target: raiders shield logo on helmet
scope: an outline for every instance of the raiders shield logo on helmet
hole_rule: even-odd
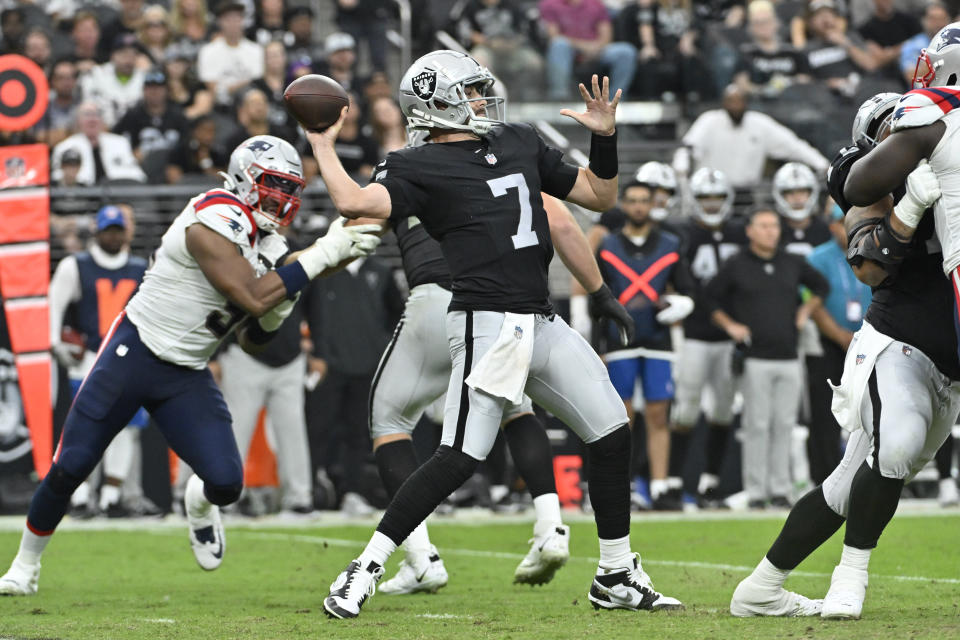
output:
[[[412,81],[412,87],[415,94],[421,99],[426,101],[433,97],[436,90],[437,80],[437,76],[435,71],[428,70],[415,76]]]

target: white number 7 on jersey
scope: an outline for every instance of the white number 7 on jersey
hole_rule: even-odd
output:
[[[532,211],[528,186],[522,173],[516,173],[489,180],[487,182],[494,196],[499,197],[506,195],[509,188],[516,188],[518,192],[520,211],[520,218],[516,234],[511,237],[515,249],[521,249],[539,244],[536,232],[532,230]]]

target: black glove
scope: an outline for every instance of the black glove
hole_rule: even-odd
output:
[[[607,285],[603,284],[597,291],[589,294],[588,307],[590,315],[594,318],[610,318],[618,327],[622,345],[626,346],[632,343],[635,337],[635,324],[633,319],[623,306],[614,296]]]

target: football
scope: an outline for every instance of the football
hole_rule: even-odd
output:
[[[337,121],[343,108],[349,106],[349,97],[341,85],[325,75],[310,74],[301,77],[291,83],[284,92],[284,103],[289,113],[308,131],[323,131]]]
[[[855,207],[848,212],[844,219],[844,230],[849,234],[850,229],[856,224],[865,219],[875,219],[878,224],[893,207],[893,198],[889,196],[873,205],[865,208]],[[852,267],[855,275],[861,281],[870,286],[878,286],[888,275],[879,264],[872,260],[864,260],[860,267]]]

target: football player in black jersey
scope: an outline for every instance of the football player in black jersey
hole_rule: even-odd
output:
[[[821,616],[825,618],[856,619],[861,615],[867,584],[867,568],[872,549],[895,512],[904,483],[931,460],[951,430],[960,412],[960,364],[957,356],[950,282],[942,276],[942,254],[930,214],[922,219],[896,274],[875,285],[863,326],[848,349],[842,378],[834,393],[834,413],[842,427],[851,432],[843,459],[823,484],[805,495],[793,508],[779,536],[753,573],[737,585],[729,608],[734,616]],[[877,264],[858,253],[863,242],[890,212],[895,198],[899,212],[903,206],[930,206],[932,201],[914,204],[903,201],[903,188],[867,208],[851,207],[843,197],[843,183],[852,163],[875,143],[890,111],[877,113],[868,99],[854,123],[854,151],[842,150],[831,166],[828,178],[832,196],[847,211],[848,257],[860,280],[869,280],[867,266],[883,274]],[[842,556],[833,573],[830,588],[824,600],[811,600],[782,588],[788,574],[847,521]]]
[[[799,162],[789,162],[780,167],[773,177],[772,193],[776,211],[780,215],[782,228],[780,240],[780,246],[788,252],[805,257],[817,246],[832,239],[827,223],[820,215],[816,215],[820,191],[820,181],[809,167]]]
[[[308,134],[333,203],[349,218],[400,219],[414,215],[440,244],[451,273],[453,293],[446,324],[453,364],[440,449],[397,492],[364,552],[339,575],[323,604],[328,615],[339,618],[356,617],[375,586],[391,553],[437,505],[472,474],[489,450],[498,431],[505,401],[519,402],[524,392],[566,423],[588,443],[591,458],[588,480],[600,541],[601,560],[588,596],[594,607],[645,610],[682,607],[678,600],[658,594],[629,546],[629,436],[625,411],[597,354],[554,312],[548,297],[546,269],[554,250],[540,192],[596,210],[610,209],[618,195],[615,112],[621,94],[610,100],[608,79],[593,78],[592,93],[579,86],[587,107],[583,113],[561,111],[592,131],[590,169],[579,169],[564,162],[559,151],[547,146],[531,126],[502,122],[502,99],[486,96],[494,77],[467,54],[439,50],[417,60],[405,74],[400,85],[400,105],[412,127],[429,130],[431,143],[390,153],[378,167],[373,184],[360,188],[343,170],[333,150],[339,124],[322,133]],[[622,323],[625,334],[632,334],[631,323],[608,289],[597,283],[589,290],[596,309]],[[589,256],[590,248],[584,241],[578,251]],[[575,276],[581,267],[570,263]]]
[[[740,250],[747,242],[744,224],[729,219],[733,207],[734,191],[725,174],[720,170],[703,167],[694,172],[690,180],[691,216],[675,228],[683,240],[682,249],[696,284],[694,311],[683,321],[684,339],[679,354],[677,369],[676,395],[671,433],[668,485],[673,502],[680,504],[682,484],[682,470],[685,465],[691,433],[703,408],[707,427],[705,467],[698,484],[700,506],[719,506],[721,497],[717,491],[720,473],[728,443],[733,414],[735,387],[731,370],[731,359],[735,345],[730,337],[710,319],[710,308],[705,299],[705,286],[717,274],[722,263]],[[708,390],[709,402],[705,402],[704,390]]]

